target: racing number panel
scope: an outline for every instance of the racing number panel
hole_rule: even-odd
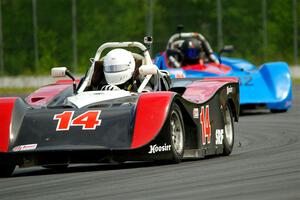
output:
[[[185,150],[194,149],[198,149],[203,154],[198,157],[203,157],[207,155],[212,155],[219,154],[223,153],[223,139],[225,136],[225,128],[224,130],[225,122],[225,110],[226,106],[230,106],[232,110],[237,110],[238,113],[238,108],[235,108],[236,104],[231,102],[237,101],[230,98],[238,98],[234,93],[238,92],[236,88],[237,84],[234,85],[226,85],[219,89],[217,93],[208,101],[204,103],[200,104],[196,104],[183,100],[184,106],[187,112],[183,112],[183,118],[187,121],[192,119],[193,123],[185,123],[186,135],[186,139]],[[228,88],[235,88],[231,92],[233,94],[228,94]],[[232,116],[237,118],[236,114],[232,112]]]
[[[214,154],[217,152],[215,151],[223,145],[216,145],[215,140],[216,142],[216,130],[224,130],[224,123],[222,118],[222,112],[219,100],[219,94],[216,94],[211,100],[206,103],[197,105],[196,106],[190,105],[190,112],[194,122],[196,125],[196,132],[191,134],[197,134],[197,139],[196,143],[197,149],[201,150],[203,154],[202,156]],[[219,153],[222,153],[221,149]]]

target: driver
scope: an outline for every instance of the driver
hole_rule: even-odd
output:
[[[133,56],[132,53],[124,49],[118,48],[112,50],[105,56],[103,66],[104,74],[107,84],[107,85],[102,86],[101,90],[119,90],[123,89],[129,91],[136,91],[137,89],[137,85],[136,80],[134,80],[135,75],[136,77],[136,73],[135,66],[135,61]]]
[[[183,59],[182,66],[198,64],[200,60],[200,55],[202,51],[201,50],[201,46],[200,41],[194,38],[188,38],[190,39],[186,39],[182,44],[181,48],[183,55]]]
[[[170,61],[173,63],[174,67],[178,68],[183,66],[199,64],[203,65],[208,62],[213,62],[219,64],[219,62],[218,58],[214,55],[213,51],[210,46],[206,39],[202,37],[198,39],[194,38],[189,38],[185,39],[179,48],[180,49],[181,61],[179,60],[174,60],[174,57],[170,56]]]

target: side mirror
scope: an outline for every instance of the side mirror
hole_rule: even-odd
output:
[[[232,45],[226,45],[219,51],[218,55],[218,59],[220,64],[222,63],[221,58],[222,53],[229,53],[233,51],[234,50],[234,46]]]
[[[232,45],[226,45],[219,51],[219,55],[221,55],[223,53],[229,53],[233,51],[234,50],[234,46]]]
[[[54,78],[58,78],[65,77],[67,72],[67,68],[65,67],[54,67],[56,68],[52,68],[51,71],[51,76]]]
[[[143,65],[140,67],[139,68],[139,73],[144,76],[147,75],[152,75],[157,74],[158,68],[156,65],[152,64],[150,65]]]
[[[66,67],[56,67],[51,69],[51,76],[54,78],[59,78],[67,76],[71,78],[73,82],[73,90],[74,94],[77,94],[76,86],[76,82],[74,77]]]

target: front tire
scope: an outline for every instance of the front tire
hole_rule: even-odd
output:
[[[7,177],[11,176],[16,166],[15,164],[0,164],[0,177]]]
[[[223,155],[227,156],[231,154],[233,148],[234,142],[234,127],[232,113],[230,108],[227,104],[225,111],[224,126],[224,134],[223,143],[224,147],[223,151]]]
[[[166,125],[168,135],[169,135],[171,142],[172,162],[177,163],[178,163],[182,160],[184,151],[184,149],[185,133],[183,120],[181,112],[179,106],[175,103],[174,103],[171,108],[170,114],[167,126]]]

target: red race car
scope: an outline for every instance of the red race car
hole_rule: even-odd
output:
[[[45,86],[32,93],[25,99],[17,97],[13,98],[0,98],[0,176],[11,176],[17,164],[20,167],[39,165],[49,168],[59,168],[66,167],[72,163],[91,163],[137,161],[167,161],[175,163],[187,158],[202,158],[208,155],[229,155],[232,151],[234,140],[234,126],[233,121],[238,121],[239,111],[239,91],[238,80],[234,78],[178,79],[171,80],[168,73],[160,70],[153,64],[147,48],[139,42],[115,42],[102,44],[98,49],[91,66],[82,80],[77,82],[66,68],[52,68],[52,77],[59,77],[70,76],[73,80],[60,80],[53,84]],[[127,49],[135,48],[142,53],[133,53]],[[104,56],[102,50],[113,49]]]

